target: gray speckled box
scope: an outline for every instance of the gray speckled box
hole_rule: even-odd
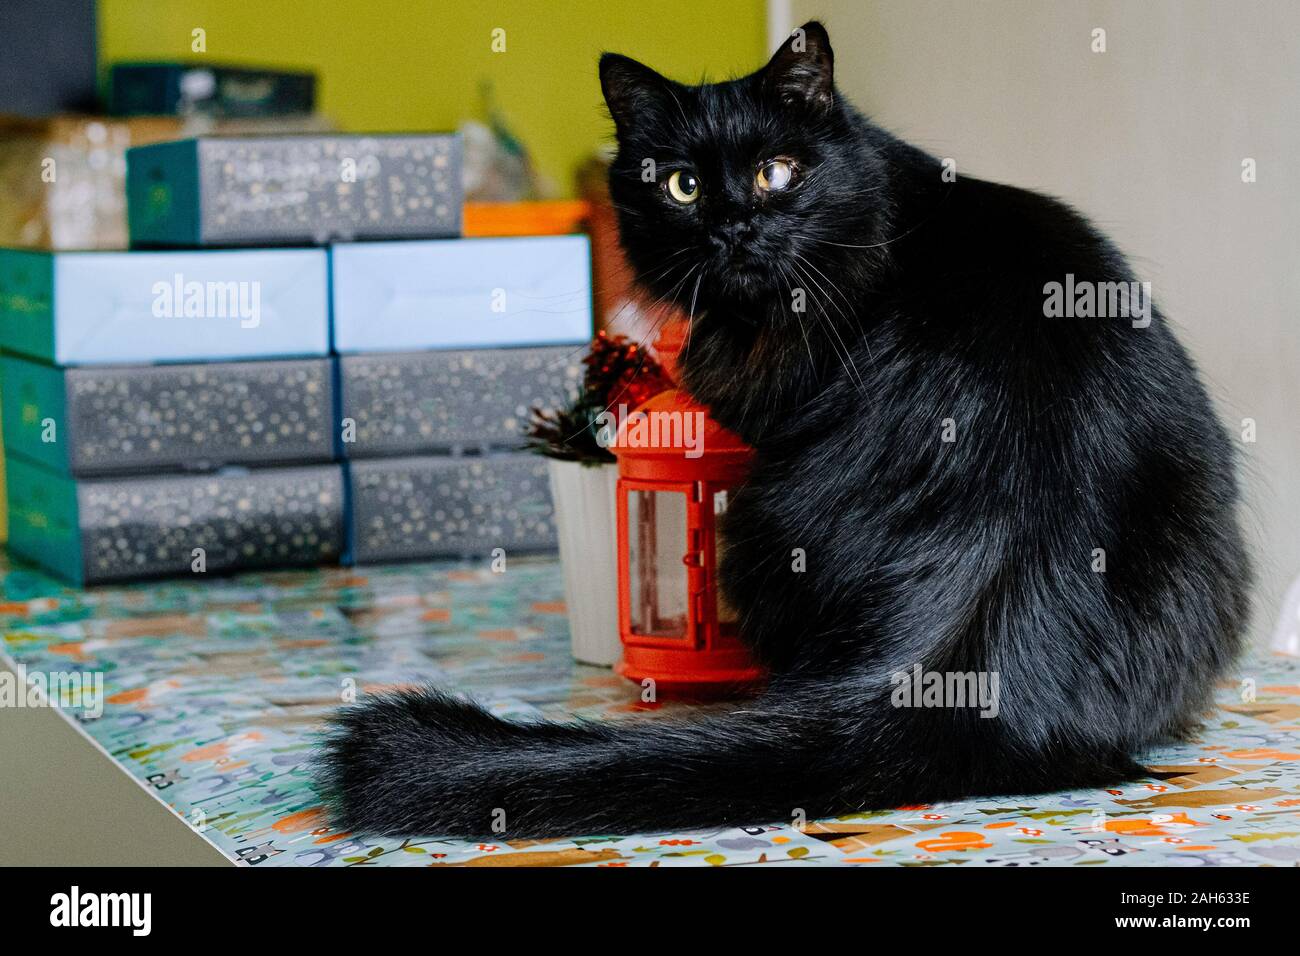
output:
[[[516,452],[477,456],[420,457],[353,461],[348,467],[351,517],[350,552],[355,564],[395,560],[486,555],[497,547],[513,553],[554,549],[556,541],[546,459],[528,452]]]
[[[131,244],[137,246],[212,246],[297,244],[372,239],[444,238],[460,235],[463,198],[461,141],[458,134],[386,134],[378,135],[329,135],[204,137],[132,148],[127,153],[127,206]]]
[[[139,476],[86,480],[58,476],[13,457],[7,459],[12,551],[78,585],[172,575],[199,576],[194,567],[196,549],[201,549],[206,573],[281,566],[306,566],[336,562],[343,552],[345,537],[343,470],[339,464],[287,468],[231,469],[208,475]]]
[[[354,440],[342,442],[345,455],[354,458],[420,454],[468,448],[520,448],[532,407],[553,408],[570,402],[582,381],[581,349],[561,345],[556,347],[349,355],[340,358],[340,397],[344,425],[354,422]]]
[[[9,450],[59,473],[83,477],[149,471],[206,471],[229,465],[329,462],[334,456],[333,376],[330,359],[316,359],[125,367],[56,368],[6,355],[1,362],[5,440]]]
[[[78,492],[83,534],[83,551],[87,583],[147,576],[192,574],[193,548],[205,549],[207,572],[263,567],[312,565],[337,562],[343,550],[344,538],[342,473],[337,465],[271,469],[232,474],[121,479],[81,483]]]

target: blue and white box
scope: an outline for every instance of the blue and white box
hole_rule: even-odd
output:
[[[512,346],[574,345],[589,342],[592,332],[590,245],[585,235],[340,244],[332,246],[333,344],[339,354]]]
[[[60,366],[157,363],[324,356],[329,352],[328,258],[323,249],[264,249],[260,250],[181,252],[50,252],[0,250],[0,348]]]

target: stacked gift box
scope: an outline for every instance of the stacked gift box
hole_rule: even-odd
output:
[[[545,459],[518,449],[531,407],[560,405],[578,389],[580,346],[590,338],[590,266],[586,236],[487,238],[450,242],[362,243],[332,247],[334,349],[339,355],[341,411],[347,432],[342,446],[349,462],[353,557],[361,562],[490,550],[522,551],[554,547],[555,536]]]
[[[127,201],[133,250],[126,252],[0,251],[0,376],[9,485],[11,551],[77,583],[240,568],[465,555],[553,547],[554,535],[544,462],[517,450],[530,407],[560,402],[577,386],[579,346],[590,337],[590,270],[585,236],[462,240],[459,140],[447,135],[194,138],[129,151]]]
[[[342,474],[333,461],[333,379],[328,350],[328,262],[324,249],[134,252],[0,251],[0,359],[11,551],[75,583],[272,564],[307,564],[336,559],[344,551]]]
[[[194,63],[114,64],[107,73],[111,87],[100,111],[93,19],[84,3],[53,17],[28,16],[22,29],[32,38],[51,41],[8,46],[9,61],[0,70],[5,82],[0,84],[0,247],[55,250],[126,249],[128,242],[125,196],[126,150],[133,146],[200,135],[328,132],[333,126],[315,112],[315,77],[309,72],[215,65],[205,57]],[[5,539],[8,527],[3,464],[0,459],[0,543]],[[50,56],[52,42],[57,42],[58,56]]]

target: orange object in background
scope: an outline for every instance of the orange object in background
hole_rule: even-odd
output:
[[[466,203],[463,208],[463,235],[467,237],[488,237],[560,235],[585,231],[592,207],[584,200],[501,203]]]

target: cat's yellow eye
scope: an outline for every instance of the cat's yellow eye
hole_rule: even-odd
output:
[[[774,159],[765,163],[758,169],[755,179],[758,189],[764,192],[774,192],[786,189],[793,183],[795,174],[795,167],[790,161],[782,159]]]
[[[700,184],[698,179],[691,171],[679,170],[672,173],[668,180],[667,191],[676,202],[683,204],[693,204],[700,196]]]

